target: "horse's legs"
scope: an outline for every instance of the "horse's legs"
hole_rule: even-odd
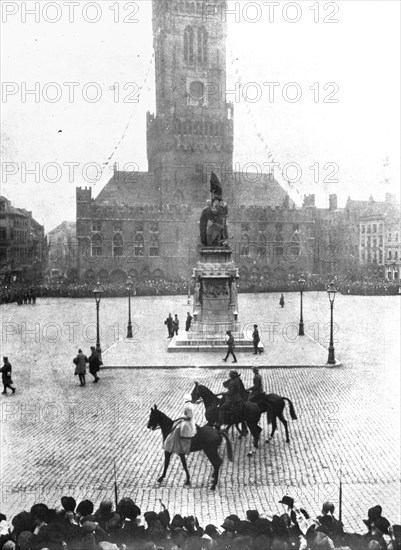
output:
[[[242,421],[241,424],[241,431],[239,428],[238,424],[235,425],[238,432],[240,433],[239,438],[241,438],[247,436],[249,432],[247,425],[245,421]]]
[[[166,475],[167,471],[170,461],[171,457],[171,453],[165,451],[165,456],[164,467],[162,475],[157,479],[158,483],[161,483]]]
[[[252,424],[248,422],[248,424],[251,434],[253,438],[253,445],[254,449],[257,449],[260,436],[262,429],[256,422]],[[248,456],[252,456],[253,452],[251,448],[249,452],[248,451]]]
[[[213,467],[212,481],[211,490],[215,490],[215,488],[218,482],[219,471],[222,463],[222,459],[220,457],[218,453],[217,447],[215,448],[206,450],[205,448],[204,451],[207,457],[211,463]]]
[[[290,442],[288,428],[288,423],[284,417],[282,412],[278,416],[278,417],[284,426],[286,434],[286,442],[288,443]]]
[[[275,414],[272,419],[272,430],[270,438],[271,437],[272,439],[277,428],[277,418]]]
[[[186,480],[184,485],[190,485],[190,475],[188,470],[186,461],[185,454],[179,454],[184,470],[186,474]]]

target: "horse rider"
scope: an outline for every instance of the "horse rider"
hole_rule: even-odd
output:
[[[240,378],[240,375],[237,371],[231,370],[229,374],[230,379],[222,383],[225,388],[229,391],[219,394],[225,397],[224,402],[219,408],[218,428],[225,423],[226,417],[226,413],[237,413],[239,416],[246,393],[246,391]]]
[[[192,398],[190,394],[184,394],[184,405],[183,416],[174,422],[174,426],[171,432],[167,437],[164,443],[164,450],[168,452],[173,453],[189,455],[191,446],[191,440],[196,434],[196,427],[194,415],[194,408],[192,402]]]
[[[264,393],[263,388],[263,384],[261,375],[260,375],[258,367],[254,366],[252,369],[254,374],[253,381],[253,386],[251,387],[246,391],[250,393],[249,400],[252,401],[256,401],[258,396],[262,395]]]

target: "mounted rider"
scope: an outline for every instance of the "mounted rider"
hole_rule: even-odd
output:
[[[196,434],[196,427],[194,415],[194,408],[192,402],[192,398],[190,394],[184,394],[184,405],[183,416],[175,421],[171,432],[167,437],[164,443],[164,450],[168,452],[173,453],[188,455],[190,454],[191,444],[191,440]]]
[[[237,371],[231,370],[229,374],[230,377],[228,381],[223,382],[223,386],[227,388],[228,391],[220,394],[224,397],[224,403],[219,408],[219,412],[218,427],[227,423],[227,417],[230,415],[240,416],[242,405],[247,398],[247,393],[240,377],[240,375]]]
[[[252,401],[256,401],[258,397],[264,393],[263,388],[263,384],[261,375],[260,375],[258,367],[254,366],[252,370],[253,370],[254,375],[253,380],[253,386],[247,390],[250,394],[249,400]]]

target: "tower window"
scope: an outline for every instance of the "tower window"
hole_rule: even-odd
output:
[[[188,64],[193,64],[194,62],[194,33],[193,28],[188,26],[185,30],[184,35],[184,61]]]
[[[208,62],[208,55],[207,46],[208,38],[207,31],[202,27],[201,26],[198,30],[198,63],[202,66],[206,66]]]
[[[97,257],[102,256],[103,252],[102,247],[102,240],[100,234],[97,233],[93,236],[92,241],[92,248],[91,253],[92,257]]]

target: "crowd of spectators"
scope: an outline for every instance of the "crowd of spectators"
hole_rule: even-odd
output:
[[[7,550],[200,550],[330,550],[334,548],[346,547],[352,550],[400,550],[400,525],[392,526],[382,514],[382,507],[377,505],[369,509],[365,521],[365,535],[345,532],[341,521],[334,516],[335,508],[331,502],[324,502],[320,515],[312,519],[306,510],[295,505],[293,498],[285,495],[280,502],[285,512],[281,515],[262,514],[255,510],[247,510],[245,519],[241,519],[235,514],[229,515],[221,525],[209,524],[202,528],[195,516],[184,517],[178,513],[171,518],[169,512],[162,503],[160,512],[148,511],[142,517],[140,508],[128,497],[121,499],[114,510],[112,500],[104,499],[96,510],[92,501],[84,500],[77,504],[73,497],[62,497],[59,509],[51,509],[43,503],[34,504],[29,511],[21,511],[9,523],[4,515],[0,513],[0,550]]]
[[[13,283],[1,285],[0,296],[0,303],[10,303],[14,302],[21,304],[35,302],[36,297],[57,297],[76,298],[93,297],[95,282],[67,283],[51,283],[45,282],[35,285],[25,285],[21,283]],[[343,294],[360,295],[396,295],[400,293],[400,286],[399,281],[391,281],[373,278],[367,279],[355,279],[345,276],[333,277],[327,276],[307,275],[304,291],[325,291],[328,283],[333,279],[338,291]],[[247,293],[278,292],[279,293],[299,291],[297,278],[277,279],[260,276],[256,277],[240,278],[237,284],[239,292]],[[193,282],[189,286],[187,281],[174,281],[155,279],[134,281],[134,294],[138,296],[171,295],[186,295],[189,291],[192,295],[194,291]],[[102,283],[103,297],[127,297],[126,283]]]

